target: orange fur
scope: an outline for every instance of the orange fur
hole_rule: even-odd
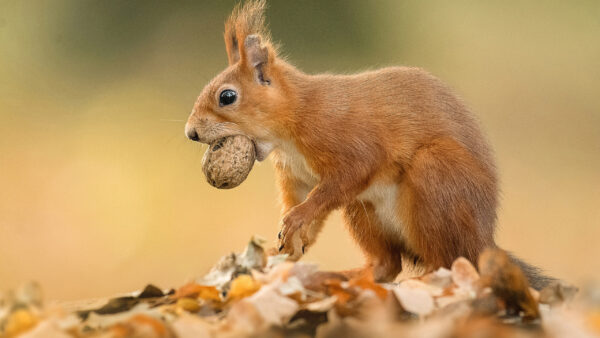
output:
[[[428,268],[448,267],[455,258],[463,255],[474,262],[485,247],[493,247],[498,190],[494,161],[489,148],[471,112],[441,81],[421,69],[409,67],[393,67],[352,75],[307,75],[279,57],[264,28],[264,1],[247,1],[244,6],[236,8],[224,27],[229,67],[211,81],[200,95],[186,126],[186,133],[197,135],[199,140],[207,143],[224,136],[245,134],[254,140],[259,161],[272,152],[282,194],[283,213],[280,249],[296,260],[303,254],[292,238],[300,234],[303,249],[314,242],[326,216],[334,209],[343,208],[350,232],[361,246],[380,280],[391,280],[401,269],[401,257],[417,258]],[[232,105],[219,106],[219,93],[225,89],[235,90],[239,96]]]

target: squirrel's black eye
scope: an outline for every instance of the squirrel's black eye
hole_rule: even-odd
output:
[[[228,105],[234,103],[237,97],[237,93],[233,90],[228,89],[224,90],[220,93],[219,102],[220,106],[223,106]]]

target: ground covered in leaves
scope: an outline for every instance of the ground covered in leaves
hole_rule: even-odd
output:
[[[458,258],[449,270],[443,268],[420,277],[387,284],[376,284],[368,272],[349,279],[337,273],[319,271],[315,264],[285,262],[285,256],[266,256],[261,239],[253,238],[243,253],[226,255],[203,277],[176,289],[166,290],[150,285],[138,292],[109,300],[43,305],[39,286],[33,282],[0,296],[0,337],[238,337],[242,336],[265,337],[569,337],[594,337],[600,334],[600,294],[575,297],[578,289],[557,281],[540,292],[529,288],[521,272],[502,251],[489,251],[482,255],[478,270],[466,259]]]

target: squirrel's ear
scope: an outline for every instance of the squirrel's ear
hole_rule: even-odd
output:
[[[235,30],[232,25],[227,25],[224,36],[227,54],[229,65],[232,65],[239,61],[240,57],[239,46],[238,41]]]
[[[259,35],[253,34],[247,36],[244,42],[245,55],[247,66],[254,72],[256,81],[263,85],[269,85],[270,81],[268,72],[269,66],[269,51],[268,47],[261,44],[261,39]]]

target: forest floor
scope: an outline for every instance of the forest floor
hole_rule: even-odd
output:
[[[501,251],[489,251],[482,255],[477,269],[464,258],[457,259],[449,269],[442,268],[422,276],[384,284],[376,283],[368,272],[349,280],[337,273],[320,271],[315,264],[286,262],[283,255],[267,256],[261,239],[253,238],[243,253],[226,255],[204,276],[177,288],[166,290],[150,285],[140,291],[110,299],[44,304],[39,284],[30,283],[0,296],[0,337],[313,337],[600,337],[600,290],[580,290],[558,281],[539,291],[530,288],[520,269]]]

